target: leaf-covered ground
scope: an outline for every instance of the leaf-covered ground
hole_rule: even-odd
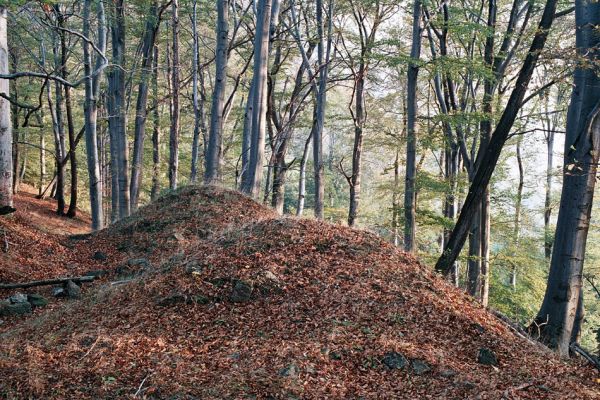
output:
[[[55,303],[25,320],[7,320],[0,328],[0,398],[87,399],[142,398],[155,399],[255,399],[272,398],[417,399],[587,399],[600,398],[596,372],[579,362],[558,360],[554,354],[519,337],[470,298],[434,275],[427,267],[370,233],[304,219],[278,218],[271,211],[234,192],[212,188],[188,187],[165,197],[105,231],[85,238],[59,238],[76,274],[91,269],[105,269],[111,272],[94,285],[85,286],[83,300]],[[481,365],[477,360],[480,349],[489,349],[497,356],[498,366]],[[129,259],[147,258],[150,267],[123,269]],[[1,280],[12,276],[1,263]],[[104,261],[91,258],[98,250],[106,256]],[[45,259],[51,264],[55,253]],[[57,269],[53,277],[66,271]],[[47,277],[45,272],[32,277]]]

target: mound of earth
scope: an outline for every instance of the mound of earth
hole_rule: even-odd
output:
[[[0,396],[8,398],[83,399],[143,398],[152,399],[226,399],[301,398],[504,399],[600,399],[595,371],[574,361],[560,361],[552,352],[516,334],[461,291],[446,283],[417,261],[371,233],[309,220],[276,217],[271,211],[232,191],[194,187],[169,195],[122,222],[77,245],[108,250],[127,240],[127,254],[152,254],[152,266],[132,280],[117,285],[101,284],[88,291],[81,301],[67,302],[38,318],[25,321],[0,336]]]

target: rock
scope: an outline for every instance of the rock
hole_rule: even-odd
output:
[[[32,312],[32,306],[29,302],[19,303],[15,303],[13,304],[8,301],[0,301],[0,316],[11,316],[28,314]]]
[[[193,296],[192,297],[192,302],[198,304],[205,305],[209,303],[211,299],[203,295],[195,295]]]
[[[413,373],[417,375],[421,375],[430,371],[431,371],[431,368],[429,364],[422,360],[417,359],[412,361],[411,368]]]
[[[65,297],[67,296],[65,288],[61,286],[57,286],[52,288],[52,292],[53,296],[58,297]]]
[[[189,262],[186,266],[186,271],[188,274],[197,275],[201,274],[203,267],[196,261],[194,260]]]
[[[339,353],[334,351],[330,351],[332,352],[329,352],[329,358],[333,360],[340,360],[342,359],[342,355]]]
[[[42,307],[47,305],[48,304],[48,300],[44,297],[38,294],[28,294],[27,297],[27,301],[34,307]]]
[[[485,348],[480,348],[479,351],[477,358],[477,362],[484,365],[497,366],[498,364],[497,356],[495,354],[492,350]]]
[[[92,276],[98,278],[102,277],[108,274],[108,271],[106,270],[91,270],[84,273],[83,276]]]
[[[271,281],[278,282],[279,280],[279,278],[272,272],[267,270],[267,271],[264,272],[264,278]]]
[[[299,368],[294,364],[290,364],[284,368],[279,371],[279,376],[284,377],[297,378],[299,373]]]
[[[145,268],[150,266],[150,261],[145,258],[135,258],[127,260],[127,266],[132,267],[141,267]]]
[[[69,280],[65,285],[65,288],[66,296],[71,299],[79,299],[81,295],[81,288],[76,284],[72,281]]]
[[[9,297],[9,299],[8,299],[11,304],[15,304],[26,303],[28,300],[27,295],[21,293],[17,293]]]
[[[184,295],[180,293],[174,293],[159,300],[158,299],[157,305],[164,307],[185,303],[187,302],[187,296]]]
[[[231,302],[237,303],[246,302],[251,299],[253,289],[252,285],[241,280],[236,280],[234,286],[229,298]]]
[[[93,255],[92,258],[95,260],[104,261],[108,259],[108,257],[104,252],[100,251],[96,251]]]
[[[382,363],[390,369],[401,369],[405,368],[409,365],[409,361],[402,354],[395,352],[388,352],[383,356]]]
[[[450,378],[455,376],[458,374],[453,370],[449,369],[445,369],[440,372],[440,375],[445,378]]]

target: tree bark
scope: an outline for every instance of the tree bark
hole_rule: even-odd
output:
[[[242,183],[241,188],[243,192],[250,195],[256,199],[259,197],[260,193],[263,170],[264,156],[266,101],[266,82],[268,70],[269,38],[269,34],[272,0],[261,0],[258,9],[255,40],[254,69],[252,85],[254,89],[252,97],[252,117],[248,166],[248,170],[246,175],[242,174]]]
[[[113,216],[113,220],[128,217],[130,212],[129,174],[128,145],[126,127],[126,103],[125,99],[126,87],[124,67],[125,67],[125,6],[123,0],[115,0],[112,12],[111,30],[112,48],[112,61],[115,66],[110,69],[108,102],[109,122],[109,128],[111,136],[111,155],[114,159],[111,163],[111,167],[117,167],[112,171],[113,189],[117,189],[117,196],[113,195],[113,201],[117,199],[117,205],[118,216]],[[116,155],[112,154],[114,150]]]
[[[138,206],[139,200],[140,189],[142,182],[142,176],[143,158],[145,135],[145,128],[147,117],[147,104],[150,81],[152,74],[151,68],[153,64],[153,56],[156,38],[159,27],[160,17],[158,14],[158,2],[154,0],[149,8],[144,33],[141,53],[142,59],[140,80],[138,86],[138,94],[136,104],[133,153],[132,158],[132,168],[130,187],[130,204],[131,210],[136,210]]]
[[[404,247],[405,251],[413,253],[417,250],[415,241],[416,231],[416,161],[417,131],[417,82],[419,70],[419,63],[421,48],[421,37],[422,29],[421,25],[422,13],[422,5],[421,0],[415,0],[413,7],[412,41],[411,50],[411,59],[408,67],[407,80],[407,98],[406,102],[407,110],[407,129],[406,168],[405,187],[404,210],[405,221],[404,230]]]
[[[13,183],[12,130],[10,112],[10,102],[3,96],[0,100],[0,209],[13,208]],[[8,59],[7,26],[7,8],[4,6],[0,6],[0,74],[9,74]],[[9,80],[5,79],[0,79],[0,93],[9,96]]]
[[[600,56],[600,33],[595,29],[600,22],[600,4],[576,0],[576,44],[579,62],[574,73],[574,82],[570,105],[568,110],[564,154],[563,185],[547,288],[541,308],[534,322],[540,327],[542,341],[556,349],[561,356],[568,357],[570,341],[577,338],[583,311],[582,296],[582,278],[587,238],[590,222],[597,168],[600,155],[600,93],[597,89],[600,84],[600,79],[589,65]]]
[[[178,179],[179,151],[179,116],[180,112],[179,99],[180,76],[179,71],[180,67],[179,60],[179,5],[178,0],[173,0],[172,5],[172,86],[172,111],[169,141],[169,186],[171,190],[177,189]]]
[[[103,228],[104,220],[102,204],[102,183],[100,173],[100,164],[98,146],[97,123],[98,108],[97,104],[99,93],[99,76],[91,77],[92,67],[91,65],[92,61],[89,42],[83,40],[84,66],[84,72],[88,78],[85,80],[85,101],[84,105],[85,133],[87,160],[87,165],[89,180],[90,203],[92,222],[92,230],[98,230]],[[102,52],[106,51],[104,6],[102,1],[97,1],[98,31],[97,38],[98,42],[97,48]],[[90,38],[90,11],[92,0],[85,0],[83,11],[83,35]],[[97,57],[97,63],[103,62],[100,57]]]
[[[227,75],[228,52],[229,42],[229,1],[219,1],[217,7],[218,11],[217,28],[216,68],[215,79],[215,84],[213,90],[210,131],[209,132],[208,145],[206,150],[204,184],[215,184],[220,182],[222,178],[223,153],[224,103]]]

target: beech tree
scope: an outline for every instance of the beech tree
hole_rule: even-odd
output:
[[[10,213],[13,209],[13,179],[12,174],[13,170],[12,139],[12,129],[10,113],[10,103],[4,96],[0,98],[0,214],[5,214]],[[0,6],[0,74],[9,74],[8,61],[7,16],[7,11],[6,6]],[[9,79],[0,79],[0,93],[6,96],[9,95]]]

